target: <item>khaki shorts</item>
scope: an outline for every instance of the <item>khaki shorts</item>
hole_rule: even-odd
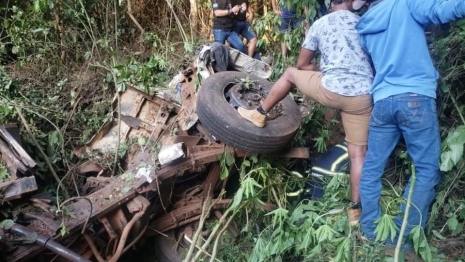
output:
[[[325,106],[341,110],[342,123],[346,134],[345,141],[358,145],[367,145],[367,140],[370,116],[373,105],[372,98],[370,94],[358,96],[344,96],[332,92],[323,87],[321,83],[322,76],[321,72],[314,71],[298,70],[294,82],[298,89],[306,96]]]

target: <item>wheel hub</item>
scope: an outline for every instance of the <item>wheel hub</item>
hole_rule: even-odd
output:
[[[232,86],[226,89],[225,96],[226,100],[235,108],[239,107],[243,107],[249,109],[253,109],[259,106],[262,99],[262,96],[258,90],[252,88],[248,89],[244,88],[241,84],[231,84]]]

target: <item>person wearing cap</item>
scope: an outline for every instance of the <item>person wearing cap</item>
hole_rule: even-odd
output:
[[[213,31],[214,41],[224,45],[227,40],[230,46],[242,52],[244,51],[244,45],[238,34],[233,30],[234,22],[233,16],[239,14],[241,7],[238,5],[232,6],[229,0],[212,0],[213,16]]]
[[[317,20],[308,31],[298,58],[297,67],[289,67],[272,87],[265,100],[257,109],[250,110],[240,107],[237,112],[244,118],[260,128],[264,127],[266,123],[266,113],[288,95],[294,84],[305,95],[326,106],[341,110],[342,123],[345,130],[350,164],[351,206],[348,210],[350,225],[358,224],[360,210],[359,181],[365,156],[368,132],[368,126],[372,105],[372,99],[369,93],[373,78],[373,72],[369,57],[361,48],[355,26],[359,19],[357,15],[351,12],[352,8],[352,0],[333,0],[331,4],[332,12]],[[318,49],[321,53],[320,60],[321,73],[312,62]],[[276,119],[269,121],[280,121]]]
[[[412,228],[419,225],[424,228],[426,223],[430,206],[435,197],[435,187],[440,181],[439,161],[441,150],[441,145],[436,104],[436,94],[438,74],[431,59],[424,30],[425,25],[448,23],[465,17],[465,0],[384,0],[372,5],[357,23],[356,28],[360,36],[360,43],[371,57],[376,73],[370,92],[373,97],[374,105],[370,123],[370,130],[368,138],[368,148],[360,184],[362,211],[360,222],[364,236],[370,240],[376,240],[376,222],[382,215],[379,202],[382,185],[381,178],[388,158],[401,137],[405,140],[407,151],[413,161],[416,176],[406,230],[404,236],[408,236]],[[405,206],[405,202],[399,206],[401,212],[395,219],[396,225],[401,228]],[[406,199],[413,181],[411,177],[406,186],[403,197]],[[397,241],[398,234],[392,243],[389,236],[385,245],[392,248]],[[411,243],[404,243],[403,250],[408,251],[411,247]]]

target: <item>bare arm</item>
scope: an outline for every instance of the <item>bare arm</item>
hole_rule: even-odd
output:
[[[275,14],[281,16],[282,14],[281,9],[280,11],[277,4],[277,0],[271,0],[272,4],[272,7]]]
[[[318,69],[316,65],[311,63],[313,62],[312,61],[315,56],[315,51],[310,50],[305,48],[302,48],[299,55],[297,63],[297,69],[301,70],[318,71]]]

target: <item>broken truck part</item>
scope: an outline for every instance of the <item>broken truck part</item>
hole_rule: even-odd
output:
[[[189,229],[189,240],[196,224],[202,215],[202,209],[205,201],[212,201],[211,217],[221,218],[224,210],[231,203],[231,199],[223,199],[223,191],[228,180],[220,181],[221,166],[219,161],[225,152],[237,157],[243,157],[265,144],[266,153],[284,149],[297,130],[293,128],[283,137],[283,133],[278,133],[279,149],[265,140],[271,136],[262,137],[250,144],[240,141],[251,138],[257,134],[243,134],[234,141],[229,141],[219,134],[220,130],[212,131],[212,124],[204,117],[211,116],[217,120],[225,117],[220,115],[215,116],[201,111],[205,120],[198,122],[197,110],[207,102],[197,101],[197,91],[195,85],[196,65],[202,66],[210,82],[226,76],[228,88],[242,83],[230,83],[235,79],[246,78],[257,84],[258,88],[242,102],[259,103],[270,82],[243,73],[231,72],[214,74],[207,61],[198,56],[194,65],[181,72],[170,84],[181,89],[177,95],[159,92],[157,96],[152,96],[132,86],[115,98],[112,105],[113,115],[85,145],[75,150],[75,154],[81,158],[82,162],[73,167],[70,173],[79,175],[84,181],[79,195],[56,204],[48,197],[34,196],[28,199],[31,204],[16,215],[22,224],[22,232],[36,232],[53,243],[57,243],[66,248],[60,249],[44,245],[20,244],[5,254],[7,261],[26,261],[48,248],[55,253],[72,261],[116,261],[141,239],[185,226]],[[265,64],[249,63],[236,54],[231,54],[233,63],[238,63],[237,68],[245,71],[253,69],[261,74],[271,74],[271,68]],[[294,107],[285,105],[283,118],[288,117],[290,126],[298,125],[300,120]],[[308,158],[308,149],[293,149],[283,153],[283,156]],[[226,92],[223,87],[217,97],[234,96],[234,102],[241,102],[241,90],[236,88],[234,92]],[[33,164],[30,159],[18,154],[27,170]],[[113,170],[113,163],[116,151],[120,157],[117,170]],[[276,207],[268,202],[263,208],[270,210]],[[238,230],[231,226],[227,229],[235,236]],[[234,109],[234,105],[224,104],[229,109]],[[229,128],[238,121],[224,126]],[[212,105],[218,101],[211,100]]]
[[[9,201],[20,198],[25,195],[35,191],[38,189],[35,177],[31,175],[32,171],[31,171],[36,165],[35,161],[28,155],[21,145],[21,139],[18,128],[15,124],[8,124],[0,126],[0,152],[2,159],[6,165],[7,171],[9,178],[3,181],[0,180],[0,195],[3,201]]]

